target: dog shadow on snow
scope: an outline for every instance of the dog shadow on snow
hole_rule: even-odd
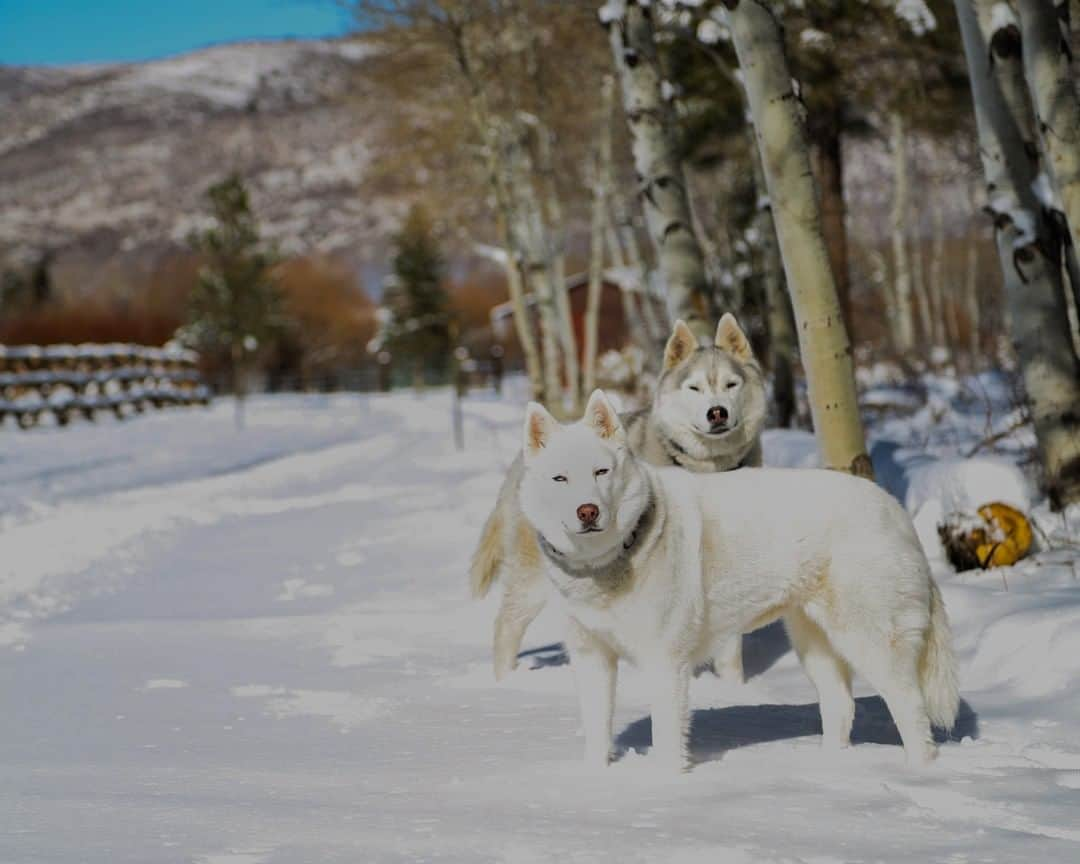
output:
[[[693,761],[699,763],[718,760],[729,750],[751,745],[821,734],[820,712],[816,702],[800,705],[750,705],[696,710],[691,713],[690,748]],[[902,742],[883,699],[874,696],[857,698],[851,739],[853,744],[867,743],[902,746]],[[775,623],[743,637],[743,655],[744,673],[747,680],[764,673],[791,649],[781,622]],[[617,735],[615,742],[616,759],[629,751],[643,751],[651,746],[651,717],[644,717],[631,723]],[[570,661],[562,643],[554,643],[520,653],[519,658],[530,663],[531,670],[567,665]],[[950,734],[935,729],[936,741],[959,740],[965,737],[978,738],[978,716],[966,701],[961,700],[957,721]]]
[[[744,673],[747,680],[763,673],[791,649],[781,622],[775,622],[759,630],[743,636],[743,655]],[[568,654],[562,642],[556,642],[519,652],[517,656],[519,661],[528,664],[528,668],[533,671],[547,668],[564,666],[570,664]]]
[[[696,710],[692,712],[690,736],[690,751],[693,762],[698,764],[718,760],[728,751],[745,746],[822,734],[818,703],[800,705],[783,704],[740,706]],[[875,696],[857,698],[851,739],[853,746],[864,743],[903,746],[883,699]],[[631,723],[616,737],[614,751],[617,759],[630,751],[642,752],[652,746],[651,717],[644,717]],[[949,735],[935,729],[935,738],[940,743],[965,737],[977,738],[978,718],[968,703],[962,700],[956,725]]]

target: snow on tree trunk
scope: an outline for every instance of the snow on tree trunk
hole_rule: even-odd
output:
[[[915,342],[914,322],[912,308],[912,293],[911,270],[906,240],[909,185],[907,165],[905,121],[897,111],[890,115],[890,138],[894,162],[894,192],[891,219],[891,235],[893,252],[894,274],[893,293],[896,315],[894,336],[897,350],[903,354],[913,350]]]
[[[657,251],[658,266],[665,285],[669,315],[673,318],[683,318],[700,339],[708,338],[714,322],[702,248],[694,232],[685,173],[679,160],[675,135],[676,123],[664,86],[656,48],[651,5],[643,0],[627,0],[623,14],[607,21],[614,64],[619,74],[623,105],[632,138],[632,150],[648,227]]]
[[[756,140],[751,129],[750,150],[758,201],[756,223],[761,243],[762,278],[764,283],[769,343],[769,365],[773,378],[773,402],[776,425],[783,428],[790,427],[795,413],[794,361],[796,350],[796,338],[790,302],[784,283],[783,264],[777,240],[771,202],[767,193],[767,184]]]
[[[873,475],[858,411],[851,349],[822,232],[821,213],[811,170],[806,136],[785,54],[782,33],[777,19],[761,0],[725,0],[729,25],[746,86],[755,133],[761,155],[779,243],[796,318],[802,362],[807,376],[813,422],[825,466],[865,476]]]
[[[980,149],[1006,291],[1012,341],[1020,362],[1024,386],[1029,400],[1045,482],[1052,506],[1058,508],[1080,499],[1080,368],[1071,343],[1061,279],[1060,243],[1045,218],[1033,188],[1038,173],[1037,156],[1028,125],[1030,113],[1019,101],[1017,93],[1023,93],[1020,32],[1006,5],[987,0],[954,0],[960,25],[973,95]]]
[[[1054,4],[1049,0],[1017,0],[1016,5],[1020,14],[1024,69],[1036,116],[1048,172],[1057,199],[1055,203],[1064,214],[1074,250],[1080,247],[1080,98],[1076,88],[1075,73],[1070,61],[1070,49]]]

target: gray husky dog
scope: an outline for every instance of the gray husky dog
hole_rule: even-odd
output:
[[[760,436],[766,420],[767,404],[763,373],[746,337],[733,316],[727,313],[720,319],[712,346],[700,346],[689,327],[681,320],[676,323],[665,349],[662,372],[651,407],[620,417],[628,448],[641,460],[659,467],[679,466],[696,473],[712,473],[761,464]],[[544,576],[543,557],[534,531],[521,513],[519,493],[524,467],[520,454],[509,470],[494,509],[485,524],[469,570],[473,596],[485,596],[500,573],[504,582],[503,596],[495,622],[494,667],[497,681],[515,668],[524,633],[548,601],[549,583]],[[742,681],[741,637],[732,638],[713,657],[717,673],[726,678]]]

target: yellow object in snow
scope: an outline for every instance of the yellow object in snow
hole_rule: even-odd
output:
[[[980,565],[983,569],[1012,565],[1025,556],[1030,549],[1032,542],[1032,526],[1024,514],[1007,504],[996,502],[979,507],[978,515],[989,525],[990,531],[977,533],[975,553]]]

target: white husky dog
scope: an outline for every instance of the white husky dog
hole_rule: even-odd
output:
[[[583,421],[561,427],[540,404],[529,404],[524,429],[524,474],[520,489],[521,510],[535,531],[550,577],[571,621],[567,641],[579,693],[588,763],[607,764],[610,753],[617,659],[624,658],[645,669],[651,680],[653,748],[664,764],[681,771],[687,765],[688,683],[694,665],[710,657],[716,644],[782,617],[797,655],[818,693],[825,744],[847,746],[855,710],[850,686],[853,669],[864,675],[886,700],[910,760],[922,764],[936,753],[930,724],[951,729],[960,703],[949,628],[942,600],[908,515],[892,497],[868,480],[833,471],[751,468],[728,473],[700,474],[646,465],[629,451],[620,419],[600,390],[591,395]]]

